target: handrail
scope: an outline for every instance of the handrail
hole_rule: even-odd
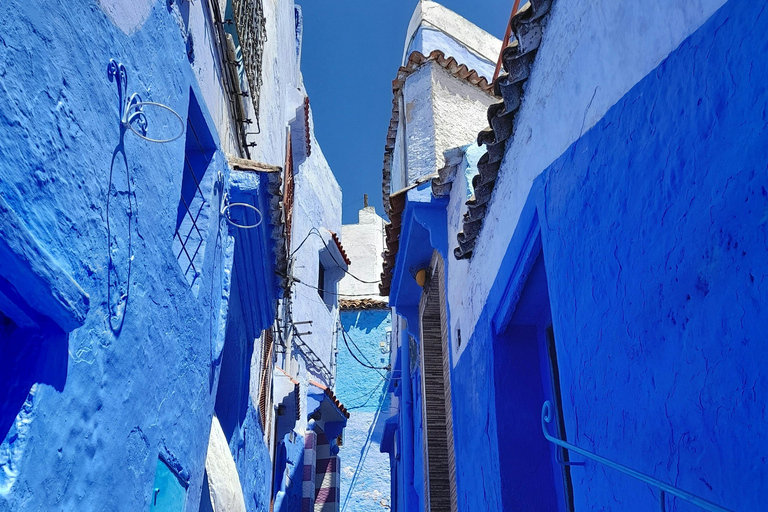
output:
[[[643,482],[656,487],[660,490],[660,500],[661,510],[665,512],[665,494],[673,495],[710,512],[734,512],[715,504],[705,499],[641,473],[628,467],[592,453],[560,439],[549,434],[546,425],[553,420],[553,407],[550,401],[545,401],[542,408],[542,430],[545,438],[550,442],[565,449],[569,450],[633,477]]]

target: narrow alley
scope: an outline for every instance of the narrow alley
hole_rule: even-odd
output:
[[[0,512],[77,511],[132,512],[402,512],[763,511],[768,482],[768,352],[764,327],[768,320],[768,84],[768,15],[765,2],[741,0],[618,1],[530,0],[348,2],[313,0],[304,9],[292,0],[5,0],[0,12]]]

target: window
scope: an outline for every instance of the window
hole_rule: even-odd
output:
[[[340,264],[341,254],[334,254],[329,251],[336,249],[333,241],[329,241],[324,244],[318,255],[318,264],[317,285],[318,293],[330,312],[336,306],[337,292],[337,287],[338,281],[344,276],[344,271]]]
[[[274,343],[272,329],[269,328],[263,331],[262,337],[263,341],[262,348],[261,368],[258,409],[259,407],[259,414],[262,430],[266,435],[269,422],[268,414],[271,412],[272,398],[271,392],[272,384],[273,360],[273,347]]]
[[[206,228],[210,213],[210,203],[208,199],[212,190],[213,180],[211,174],[206,172],[216,149],[216,145],[194,94],[190,90],[190,97],[187,122],[182,184],[173,244],[173,249],[182,272],[190,286],[196,289],[197,281],[201,273],[204,253]]]
[[[318,282],[317,287],[319,296],[325,301],[325,268],[322,262],[319,262],[318,278]]]

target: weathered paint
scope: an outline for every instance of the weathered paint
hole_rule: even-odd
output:
[[[461,323],[463,334],[470,335],[481,313],[533,180],[574,142],[604,116],[605,112],[642,78],[658,66],[661,61],[708,18],[726,0],[685,0],[636,2],[557,0],[553,6],[542,44],[536,56],[536,64],[526,85],[524,102],[516,118],[514,139],[509,143],[494,192],[468,273],[469,290]],[[485,127],[486,123],[476,126],[477,132]]]
[[[169,144],[151,144],[120,128],[117,83],[108,79],[107,66],[111,57],[124,63],[128,71],[127,93],[139,92],[144,100],[164,102],[186,119],[191,94],[202,99],[188,62],[185,45],[164,2],[155,2],[143,23],[126,36],[97,5],[75,3],[5,2],[0,9],[3,18],[0,51],[0,176],[0,193],[34,238],[91,299],[83,325],[64,335],[45,336],[34,344],[4,344],[2,389],[14,389],[13,407],[3,407],[0,456],[0,510],[55,510],[85,508],[134,511],[148,508],[159,454],[184,481],[189,504],[199,500],[214,394],[221,322],[225,316],[231,246],[226,225],[214,213],[206,227],[206,245],[199,292],[195,295],[179,269],[172,247],[184,165],[184,137]],[[224,157],[218,149],[207,173],[228,175]],[[210,200],[216,209],[223,191],[220,185],[211,190]],[[150,131],[161,125],[160,119],[147,109]],[[202,105],[205,121],[213,134],[216,130]],[[27,353],[6,354],[13,347]]]
[[[398,186],[406,187],[413,184],[419,179],[435,173],[442,166],[444,151],[473,142],[477,135],[475,127],[486,122],[486,112],[489,105],[494,102],[494,98],[476,87],[452,76],[438,65],[430,61],[407,78],[403,90],[404,122],[399,125],[398,134],[403,145],[394,156],[392,170],[393,177],[400,176],[399,180],[393,181],[391,193],[396,192]]]
[[[454,57],[457,61],[476,71],[490,81],[493,75],[495,63],[501,49],[501,41],[454,12],[435,2],[422,0],[417,3],[411,18],[406,35],[402,64],[406,62],[409,54],[413,51],[418,51],[425,55],[436,49]]]
[[[330,370],[334,358],[333,351],[335,346],[338,317],[337,283],[344,274],[339,265],[345,266],[328,232],[340,233],[341,229],[341,190],[317,142],[313,137],[311,155],[301,164],[295,173],[295,203],[292,239],[294,257],[297,263],[293,268],[293,276],[302,282],[293,287],[292,319],[296,322],[312,321],[311,325],[303,324],[299,332],[312,332],[301,337]],[[322,256],[326,271],[326,286],[331,307],[320,297],[317,291],[320,260]],[[325,377],[310,368],[313,378],[330,386]],[[320,235],[312,233],[313,228],[319,231]]]
[[[344,343],[340,343],[338,358],[337,384],[336,393],[344,398],[345,404],[351,415],[344,433],[344,443],[339,452],[341,460],[341,504],[350,512],[385,510],[390,504],[390,472],[388,455],[382,453],[372,435],[374,424],[381,401],[383,390],[389,379],[388,371],[365,368],[350,355],[350,347],[358,359],[371,366],[385,367],[389,357],[389,337],[391,329],[390,309],[374,310],[344,310],[340,316],[341,323],[351,341],[349,349]],[[350,486],[354,480],[354,487],[350,493]]]
[[[348,273],[340,280],[338,289],[342,300],[347,299],[356,300],[366,298],[382,302],[387,300],[379,295],[378,285],[383,261],[385,220],[377,214],[374,207],[365,207],[358,212],[358,224],[346,224],[342,226],[342,243],[351,262],[348,269]]]
[[[768,265],[765,255],[768,202],[764,140],[768,126],[764,68],[757,65],[767,50],[765,5],[733,0],[719,10],[630,91],[535,180],[502,261],[470,343],[453,371],[453,392],[461,509],[501,509],[500,457],[528,457],[518,452],[500,452],[502,408],[522,408],[522,404],[498,402],[507,393],[492,383],[493,368],[502,364],[505,325],[521,305],[517,300],[526,283],[527,267],[540,231],[559,366],[568,441],[734,510],[757,510],[762,506],[761,483],[767,481],[765,417],[759,398],[768,386],[764,374],[766,353],[758,347],[765,310],[762,288]],[[596,506],[645,511],[658,506],[658,497],[647,486],[590,461],[586,466],[572,469],[576,511]],[[540,432],[540,417],[525,420],[530,431]]]
[[[443,151],[472,143],[476,138],[478,129],[486,123],[486,110],[496,99],[478,87],[452,75],[431,60],[406,78],[400,95],[394,100],[398,102],[400,114],[392,160],[390,192],[394,193],[437,171],[443,165]],[[491,80],[501,42],[451,11],[433,2],[420,2],[415,9],[404,48],[405,58],[415,50],[427,55],[435,49]]]
[[[49,317],[31,331],[21,332],[3,318],[0,349],[0,388],[3,392],[0,422],[0,511],[75,509],[144,510],[149,506],[159,456],[180,480],[185,490],[186,510],[196,510],[200,499],[211,418],[217,394],[233,393],[231,404],[223,397],[219,406],[248,511],[268,508],[271,461],[252,397],[259,392],[247,375],[260,352],[259,332],[273,321],[278,291],[269,215],[259,229],[244,231],[227,225],[218,213],[225,191],[231,201],[246,201],[268,214],[269,190],[258,174],[233,173],[231,184],[225,154],[237,154],[208,15],[203,3],[149,2],[122,3],[102,0],[101,6],[4,3],[0,60],[0,155],[0,187],[4,245],[23,238],[27,253],[38,252],[26,269],[15,255],[14,279],[26,275],[40,285],[20,287],[21,300]],[[194,123],[212,156],[201,185],[209,205],[196,220],[204,233],[198,278],[185,280],[173,248],[187,143],[194,139],[188,134],[166,145],[146,142],[120,127],[117,84],[108,78],[107,65],[111,57],[125,64],[128,72],[127,95],[137,91],[144,100],[163,103]],[[280,3],[280,34],[287,34],[288,56],[277,58],[276,36],[264,57],[276,69],[275,80],[298,79],[294,4]],[[282,165],[285,157],[285,126],[296,107],[262,116],[262,131],[279,134],[273,146],[265,133],[259,150],[265,162]],[[147,106],[150,136],[161,137],[160,127],[176,127]],[[262,101],[285,108],[288,95],[280,91]],[[231,218],[240,219],[247,211],[232,209]],[[7,314],[14,305],[2,300],[1,310]],[[218,377],[221,363],[230,370]],[[199,42],[191,54],[190,40]]]

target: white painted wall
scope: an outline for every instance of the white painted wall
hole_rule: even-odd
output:
[[[490,208],[471,260],[463,306],[462,337],[468,340],[481,312],[513,232],[533,180],[587,130],[591,128],[627,91],[652,70],[687,37],[699,27],[723,4],[725,0],[650,0],[646,2],[618,2],[614,0],[558,0],[554,5],[532,75],[526,85],[523,103],[517,117],[514,137],[507,150]],[[453,265],[456,272],[467,272],[462,267]],[[451,272],[449,279],[459,279],[458,274]]]
[[[431,67],[436,64],[430,63],[424,65],[406,79],[403,89],[405,126],[398,124],[398,132],[403,131],[405,138],[405,157],[407,182],[405,186],[412,184],[420,177],[431,174],[437,169],[434,145],[434,134],[435,130],[432,109],[432,90]]]
[[[262,63],[259,125],[255,124],[256,116],[250,98],[244,98],[242,102],[247,117],[254,121],[247,129],[249,142],[257,145],[249,148],[252,160],[283,167],[285,160],[286,136],[286,125],[293,117],[305,94],[296,53],[296,43],[294,3],[277,0],[263,0],[267,37],[264,47]],[[222,63],[218,59],[216,34],[211,23],[212,15],[207,1],[189,2],[189,16],[188,29],[193,38],[195,57],[193,67],[206,105],[216,126],[224,151],[231,155],[245,157],[237,152],[237,125],[233,122],[234,116],[224,87]],[[226,0],[219,0],[221,20],[225,19]],[[178,2],[174,2],[173,10],[179,12]],[[183,21],[178,14],[180,28],[183,32]]]
[[[407,78],[403,90],[405,104],[404,127],[402,121],[398,127],[398,140],[405,134],[405,159],[407,163],[407,182],[403,185],[397,177],[401,172],[397,151],[393,160],[391,193],[415,183],[419,179],[434,173],[443,165],[443,152],[449,149],[469,144],[476,140],[478,132],[487,125],[487,107],[497,100],[477,87],[455,77],[434,62],[429,62]]]
[[[464,304],[467,292],[470,264],[470,260],[456,260],[452,253],[452,249],[458,234],[463,228],[463,217],[467,210],[466,202],[473,194],[471,183],[472,178],[477,174],[477,162],[485,152],[485,147],[472,143],[466,147],[463,160],[456,170],[451,189],[447,211],[449,254],[446,264],[448,277],[446,290],[450,313],[449,318],[452,362],[454,366],[468,344],[468,332],[463,329],[462,322],[466,308]],[[461,345],[458,344],[458,333],[461,329]]]
[[[432,116],[434,127],[434,153],[436,165],[432,173],[444,165],[444,152],[457,147],[475,143],[479,131],[487,126],[487,110],[490,105],[499,101],[470,83],[457,79],[438,65],[432,65]]]
[[[295,170],[295,198],[293,220],[292,244],[295,258],[292,274],[302,282],[293,285],[293,320],[297,322],[312,320],[312,325],[300,325],[299,332],[312,331],[302,338],[331,371],[337,333],[338,313],[338,300],[330,310],[314,288],[318,283],[320,252],[326,249],[322,239],[316,235],[308,235],[313,226],[327,237],[328,231],[341,233],[341,217],[342,192],[313,134],[312,139],[312,154]],[[343,272],[332,264],[326,269],[326,279],[341,278]],[[328,236],[325,242],[331,250],[335,250]],[[310,115],[310,129],[314,131],[314,124]],[[339,293],[337,289],[327,289],[332,293]]]
[[[402,63],[407,61],[410,46],[420,28],[427,27],[450,35],[459,43],[469,49],[480,58],[496,63],[501,47],[501,41],[454,12],[435,2],[427,0],[420,0],[416,7],[409,23],[405,41]],[[419,48],[417,49],[426,55],[432,50]]]
[[[379,295],[378,285],[383,262],[382,254],[384,250],[384,233],[385,223],[384,219],[377,215],[374,207],[366,207],[358,211],[358,224],[342,225],[342,243],[351,263],[348,269],[349,273],[368,283],[361,282],[348,274],[339,282],[339,292],[342,296],[341,299],[363,299],[368,298],[379,301],[386,300]],[[356,297],[344,297],[343,295],[353,295]]]

